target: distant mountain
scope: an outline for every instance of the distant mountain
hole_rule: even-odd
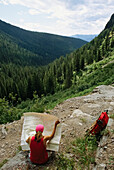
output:
[[[78,38],[86,41],[89,42],[94,39],[97,35],[98,34],[92,34],[88,35],[84,34],[86,35],[82,34],[75,34],[77,35],[73,35],[70,37]]]
[[[71,52],[87,43],[87,42],[82,40],[69,37],[62,36],[45,33],[29,31],[20,28],[9,24],[0,20],[0,61],[3,62],[10,62],[22,65],[22,64],[27,65],[45,65],[49,63],[63,55],[69,54]]]

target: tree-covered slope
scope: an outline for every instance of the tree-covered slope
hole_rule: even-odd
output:
[[[113,14],[108,22],[105,27],[105,29],[106,29],[110,28],[114,26],[114,14]]]
[[[16,64],[23,65],[38,65],[36,64],[42,65],[43,63],[43,57],[38,55],[39,54],[36,54],[32,52],[31,51],[21,47],[13,40],[11,36],[7,35],[4,33],[0,31],[0,63],[5,63],[7,64],[11,62]]]
[[[34,32],[25,30],[9,24],[4,22],[0,20],[0,42],[1,40],[0,47],[0,58],[2,62],[10,61],[11,62],[16,63],[23,64],[23,61],[27,66],[27,64],[32,65],[42,65],[47,64],[58,58],[62,55],[65,55],[71,52],[88,42],[82,40],[73,38],[56,35],[46,33]],[[16,58],[17,56],[17,60],[16,62]],[[13,54],[12,52],[13,50]],[[21,50],[21,54],[20,52]]]
[[[62,56],[58,59],[46,66],[38,67],[28,66],[24,66],[16,65],[12,63],[4,64],[5,63],[0,64],[0,99],[0,103],[2,110],[0,111],[1,115],[1,121],[7,119],[5,115],[9,115],[9,120],[11,121],[19,118],[22,112],[29,111],[36,111],[40,112],[45,110],[43,109],[47,107],[49,108],[52,103],[56,104],[67,98],[88,92],[96,86],[104,84],[108,85],[114,83],[114,40],[113,36],[114,32],[114,23],[111,27],[103,30],[98,37],[97,37],[89,43],[85,45],[79,49],[73,52],[65,57]],[[9,109],[9,105],[15,105],[17,101],[20,102],[29,98],[34,100],[30,100],[30,103],[23,101],[21,106],[21,110],[14,111],[16,110]],[[5,101],[5,95],[8,102]],[[38,94],[39,98],[36,98]]]
[[[27,100],[25,99],[30,98],[32,99],[34,90],[40,96],[49,94],[53,94],[57,92],[57,91],[64,90],[71,87],[75,87],[81,90],[86,90],[84,89],[89,88],[97,83],[101,82],[105,82],[105,78],[107,81],[107,79],[103,74],[106,75],[113,75],[113,70],[113,62],[108,69],[105,69],[105,73],[101,67],[98,72],[94,73],[98,75],[97,79],[93,81],[92,74],[87,79],[90,81],[86,83],[88,84],[84,83],[83,82],[84,77],[83,76],[84,73],[90,64],[99,62],[100,61],[104,61],[109,58],[109,61],[113,61],[114,49],[113,47],[114,43],[113,32],[114,34],[114,28],[112,24],[112,27],[106,29],[101,32],[101,34],[89,43],[78,49],[65,57],[61,56],[60,58],[55,60],[55,61],[44,67],[40,67],[36,68],[32,66],[23,66],[12,64],[13,63],[7,64],[0,64],[0,97],[2,98],[5,96],[9,97],[9,93],[13,92],[15,94],[23,100]],[[94,69],[97,69],[97,64],[94,64]],[[112,76],[111,80],[109,81],[110,83],[114,81]],[[82,80],[82,82],[83,83],[79,83],[79,80]],[[89,71],[91,74],[91,67]],[[102,76],[103,76],[103,80],[102,81]],[[104,73],[102,74],[102,70]]]

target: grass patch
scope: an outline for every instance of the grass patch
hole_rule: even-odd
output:
[[[7,159],[3,160],[0,164],[0,168],[6,163],[7,163],[8,160]]]
[[[110,118],[114,119],[114,114],[112,114],[111,113]]]
[[[45,110],[52,109],[58,104],[59,104],[70,98],[81,96],[90,94],[96,86],[92,87],[88,88],[90,89],[86,89],[80,92],[76,92],[72,91],[72,88],[66,89],[68,90],[60,91],[59,92],[54,94],[55,95],[50,95],[42,98],[41,101],[40,101],[45,108]]]
[[[107,129],[103,129],[105,130],[101,131],[101,136],[105,136],[110,135],[110,131]]]
[[[78,138],[72,142],[72,149],[74,153],[75,153],[78,158],[78,160],[77,164],[78,168],[83,169],[88,168],[89,170],[89,165],[92,164],[96,163],[95,162],[95,155],[97,147],[97,143],[96,138],[95,136],[88,136],[90,137],[82,138]]]
[[[114,134],[114,130],[112,129],[111,128],[111,133]]]
[[[80,119],[82,122],[83,123],[87,123],[87,122],[86,118],[80,117]]]
[[[114,164],[114,156],[110,156],[109,159],[109,166],[110,164],[113,168]]]
[[[22,151],[22,147],[19,145],[17,148],[17,153],[21,151]]]
[[[73,159],[69,159],[62,154],[58,156],[57,159],[57,169],[60,170],[73,170],[74,168],[74,160]]]
[[[72,91],[72,88],[66,89],[68,90],[60,91],[52,95],[44,96],[40,97],[42,98],[35,97],[35,100],[32,100],[22,101],[22,103],[17,106],[17,108],[24,112],[39,112],[41,113],[45,111],[45,112],[49,112],[49,110],[53,109],[56,105],[61,103],[70,98],[80,96],[86,95],[92,92],[95,87],[94,85],[94,87],[87,89],[84,90],[84,91],[76,93],[77,92]]]

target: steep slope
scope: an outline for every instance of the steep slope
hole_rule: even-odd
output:
[[[3,32],[0,31],[0,63],[4,63],[7,64],[11,62],[16,64],[23,65],[43,65],[43,57],[39,55],[34,53],[31,51],[26,49],[19,46],[12,37],[8,35]]]
[[[108,29],[114,26],[114,15],[113,13],[108,23],[106,24],[105,29]]]
[[[4,50],[7,49],[7,52],[5,55],[6,60],[7,58],[10,59],[11,62],[15,62],[13,60],[13,55],[9,49],[8,51],[8,48],[13,49],[15,49],[15,56],[16,56],[21,63],[22,61],[26,63],[26,62],[33,65],[36,62],[37,65],[40,65],[47,64],[58,58],[62,55],[65,55],[69,53],[87,43],[87,42],[82,40],[73,38],[56,35],[46,33],[34,32],[25,30],[9,24],[4,22],[0,20],[0,36],[4,37],[3,38],[1,41],[1,45],[0,43],[1,48],[3,48],[3,44],[5,44]],[[4,51],[2,56],[2,53],[0,56],[3,62],[5,60],[4,57]],[[40,58],[39,60],[41,59],[41,61],[35,61],[34,56],[36,56],[36,58]],[[30,58],[29,60],[29,56],[26,60],[27,53],[29,53]],[[23,54],[18,54],[21,49],[22,53]],[[17,48],[16,49],[14,47],[14,43]],[[10,41],[10,43],[6,43]]]

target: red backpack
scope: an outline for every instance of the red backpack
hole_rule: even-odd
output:
[[[96,135],[100,133],[100,131],[104,130],[106,128],[109,118],[107,114],[108,111],[104,111],[106,112],[102,112],[98,119],[96,121],[94,125],[90,131],[89,133],[93,135]]]

